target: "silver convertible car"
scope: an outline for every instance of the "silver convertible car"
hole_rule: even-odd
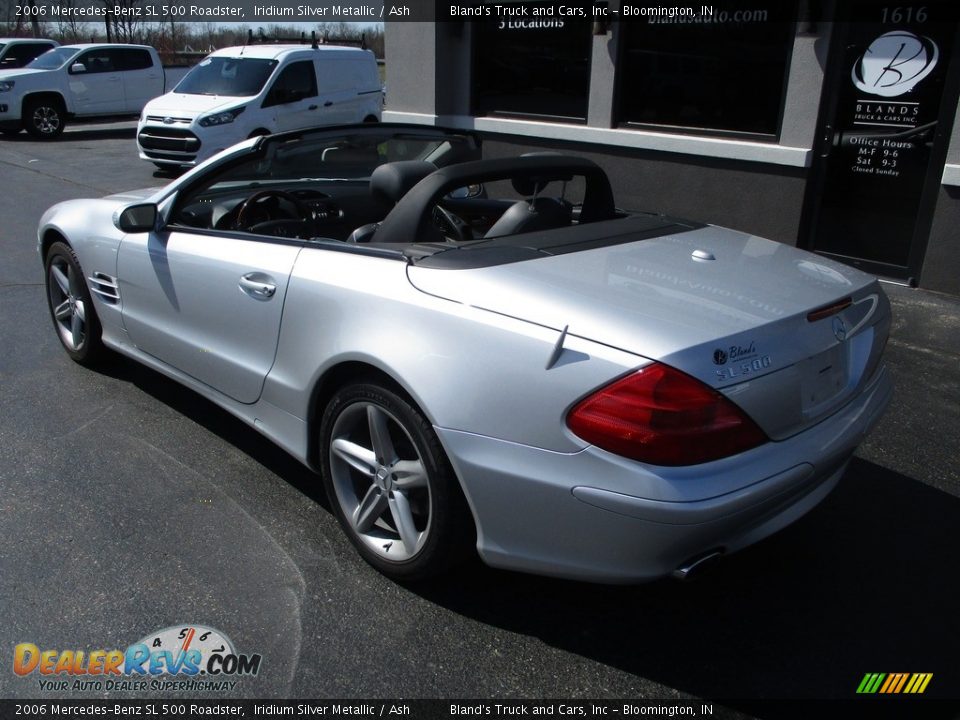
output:
[[[92,366],[109,348],[169,376],[236,415],[320,474],[333,511],[362,558],[393,579],[412,580],[442,571],[474,549],[491,566],[603,582],[633,582],[674,574],[683,577],[709,559],[741,549],[796,520],[832,491],[855,450],[889,403],[892,383],[880,359],[890,328],[890,305],[875,279],[847,266],[759,237],[654,213],[622,211],[601,168],[587,159],[547,153],[483,160],[479,138],[467,132],[384,124],[314,130],[250,139],[161,188],[57,204],[43,215],[37,232],[53,325],[66,352],[79,363]]]

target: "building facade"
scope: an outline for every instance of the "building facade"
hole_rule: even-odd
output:
[[[433,124],[482,132],[486,157],[550,149],[591,157],[607,170],[622,208],[652,210],[734,228],[825,254],[892,280],[960,296],[960,123],[956,122],[960,89],[960,50],[956,3],[812,2],[761,0],[698,6],[696,15],[628,15],[635,7],[615,0],[588,11],[590,19],[571,19],[558,14],[559,3],[525,2],[527,16],[386,24],[388,106],[383,120]]]

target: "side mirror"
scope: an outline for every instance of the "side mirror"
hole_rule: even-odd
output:
[[[70,74],[86,73],[86,66],[80,62],[76,62],[71,65],[70,70]]]
[[[152,203],[146,203],[129,206],[120,212],[115,218],[115,225],[121,230],[125,232],[147,232],[153,230],[156,225],[158,214],[158,209],[156,204]]]

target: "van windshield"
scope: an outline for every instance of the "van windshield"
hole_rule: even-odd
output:
[[[190,71],[175,88],[173,92],[188,94],[230,96],[253,96],[258,94],[277,65],[277,61],[269,59],[218,57],[208,57]]]
[[[56,69],[60,67],[78,52],[77,48],[65,47],[61,47],[49,50],[32,60],[26,67],[32,69]]]

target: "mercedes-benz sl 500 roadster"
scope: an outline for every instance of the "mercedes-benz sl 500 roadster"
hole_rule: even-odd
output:
[[[53,325],[67,354],[87,366],[113,350],[169,376],[233,413],[317,472],[340,524],[363,558],[393,579],[411,580],[439,572],[474,549],[490,566],[604,582],[632,582],[691,571],[705,560],[740,549],[792,523],[834,488],[856,448],[887,406],[892,388],[881,358],[890,327],[890,306],[876,279],[844,265],[761,237],[663,215],[619,208],[604,170],[587,159],[548,153],[483,160],[480,139],[468,132],[385,124],[307,131],[250,139],[159,189],[60,203],[41,217],[38,238]]]

